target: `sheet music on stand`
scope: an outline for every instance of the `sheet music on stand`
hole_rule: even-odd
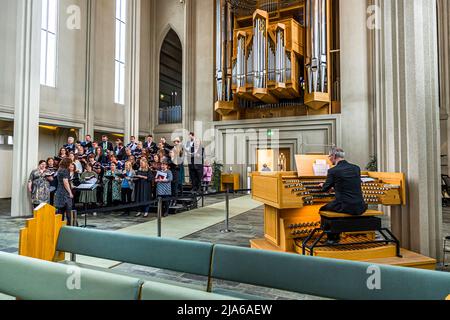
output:
[[[328,175],[328,171],[330,168],[326,160],[316,160],[316,161],[313,165],[314,175],[317,176],[324,177]]]

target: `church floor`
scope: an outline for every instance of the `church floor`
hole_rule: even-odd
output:
[[[202,241],[244,247],[248,247],[250,239],[263,238],[263,207],[252,203],[248,196],[236,196],[232,198],[230,228],[235,232],[229,233],[220,232],[225,226],[222,218],[224,214],[221,209],[224,205],[222,197],[210,197],[205,202],[205,207],[179,215],[171,216],[172,222],[168,220],[163,224],[163,231],[171,225],[189,218],[195,219],[204,214],[205,219],[213,211],[221,211],[214,219],[210,218],[204,228],[200,225],[193,233],[189,227],[184,230],[179,230],[170,236],[187,240]],[[97,226],[99,230],[109,230],[137,234],[142,234],[144,229],[145,234],[153,235],[156,221],[154,215],[147,219],[130,217],[122,217],[118,214],[108,215],[101,214],[96,217],[90,217],[88,223]],[[0,251],[12,253],[18,253],[18,232],[25,224],[25,219],[8,217],[9,206],[8,201],[0,201]],[[201,277],[134,265],[114,263],[107,266],[119,271],[142,276],[183,283],[191,285],[201,285],[205,283],[205,279]],[[240,284],[218,281],[214,283],[215,288],[231,289],[244,293],[256,295],[269,299],[278,299],[287,300],[291,299],[300,300],[317,299],[306,295],[294,294],[271,289],[261,288]],[[444,208],[444,217],[443,226],[444,236],[450,236],[450,208]],[[241,205],[250,202],[249,206]],[[450,254],[447,259],[450,261]],[[252,208],[248,210],[244,208]]]

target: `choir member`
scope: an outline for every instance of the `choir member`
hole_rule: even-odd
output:
[[[198,192],[201,187],[201,183],[203,172],[203,151],[202,146],[200,140],[196,138],[192,131],[189,136],[189,141],[187,142],[185,147],[188,158],[189,170],[189,174],[191,179],[192,187],[193,192]]]
[[[59,169],[57,175],[58,183],[58,187],[55,196],[55,206],[57,209],[59,214],[62,214],[63,220],[67,219],[69,225],[71,225],[71,213],[73,206],[73,200],[74,196],[71,188],[69,179],[70,179],[69,167],[72,161],[68,158],[63,158],[59,166]]]
[[[39,164],[38,168],[32,171],[28,183],[28,190],[31,194],[31,198],[33,207],[35,208],[41,204],[50,202],[50,183],[53,179],[53,174],[47,170],[47,166],[46,161],[42,160]]]
[[[132,163],[128,160],[125,164],[125,168],[123,172],[124,178],[123,176],[121,192],[122,194],[122,203],[123,205],[127,205],[131,203],[133,201],[132,197],[135,186],[134,182],[134,178],[136,174],[134,170],[133,171]],[[124,215],[130,215],[130,211],[128,208],[124,213]]]
[[[108,137],[105,135],[102,136],[102,141],[100,145],[101,148],[102,146],[103,155],[106,156],[107,156],[110,151],[113,152],[114,150],[113,144],[112,143],[108,141]]]
[[[132,149],[131,150],[133,153],[134,151],[135,150],[137,146],[137,142],[135,136],[133,136],[129,139],[131,140],[130,143],[127,144],[126,148]]]
[[[209,161],[210,160],[206,160],[205,163],[203,170],[203,176],[202,180],[203,190],[204,193],[208,193],[208,190],[210,185],[212,181],[213,170]]]
[[[117,168],[116,164],[113,162],[111,165],[110,170],[107,171],[104,176],[103,181],[104,186],[103,199],[104,204],[108,205],[111,204],[113,205],[121,202],[122,198],[121,191],[122,179],[120,178],[121,172]]]
[[[116,146],[114,150],[114,153],[118,160],[123,161],[125,160],[126,154],[126,149],[123,144],[123,142],[119,139],[117,139],[116,142]]]
[[[163,198],[163,213],[163,217],[167,217],[169,213],[170,207],[170,201],[164,201],[164,199],[168,198],[172,196],[172,189],[171,184],[172,186],[173,177],[172,173],[169,169],[169,164],[165,160],[161,165],[161,170],[157,173],[156,178],[156,192],[158,198]]]
[[[69,155],[69,159],[71,160],[75,167],[75,171],[79,174],[81,174],[83,171],[83,167],[81,163],[77,158],[73,152],[72,151]]]
[[[152,200],[152,183],[154,179],[154,176],[151,171],[148,163],[146,159],[142,159],[140,162],[140,167],[135,176],[135,199],[136,203],[143,203],[148,202]],[[139,218],[142,214],[142,211],[144,211],[144,218],[148,217],[149,213],[149,205],[145,206],[142,206],[140,212],[135,216]]]
[[[63,147],[67,150],[68,153],[73,152],[75,152],[76,149],[75,140],[73,137],[69,137],[68,140],[67,145],[66,143]]]
[[[86,169],[83,173],[80,178],[82,184],[93,184],[93,185],[97,183],[99,177],[97,173],[93,171],[93,167],[91,163],[87,163],[86,165]],[[79,201],[81,203],[85,205],[89,205],[96,204],[97,202],[97,191],[95,190],[82,190],[80,194]]]
[[[153,137],[152,135],[148,135],[146,141],[144,145],[144,148],[148,150],[151,155],[156,153],[158,148],[156,143],[154,142]]]

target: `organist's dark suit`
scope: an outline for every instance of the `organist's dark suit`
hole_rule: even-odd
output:
[[[336,200],[322,207],[321,211],[327,211],[350,214],[356,216],[361,215],[366,211],[368,207],[364,200],[361,184],[361,171],[359,167],[351,164],[344,160],[342,160],[333,168],[329,170],[327,180],[323,187],[323,192],[329,192],[333,187],[336,194]]]

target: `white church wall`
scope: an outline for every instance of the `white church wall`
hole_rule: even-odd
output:
[[[16,56],[16,18],[17,4],[15,0],[0,0],[0,21],[0,41],[1,45],[0,56],[0,113],[13,113],[15,101],[15,78]]]
[[[78,122],[84,122],[85,118],[85,107],[86,63],[86,29],[87,7],[87,0],[59,0],[59,20],[57,52],[57,67],[56,88],[45,86],[41,86],[41,102],[40,107],[41,121],[47,119]],[[77,5],[80,9],[81,29],[68,29],[67,22],[70,16],[67,12],[70,5]]]
[[[124,119],[124,106],[114,103],[114,97],[115,69],[114,65],[115,55],[115,1],[109,0],[95,0],[96,7],[95,26],[95,39],[94,78],[94,114],[95,112],[94,124],[96,128],[108,129],[112,131],[123,131],[125,126]]]

